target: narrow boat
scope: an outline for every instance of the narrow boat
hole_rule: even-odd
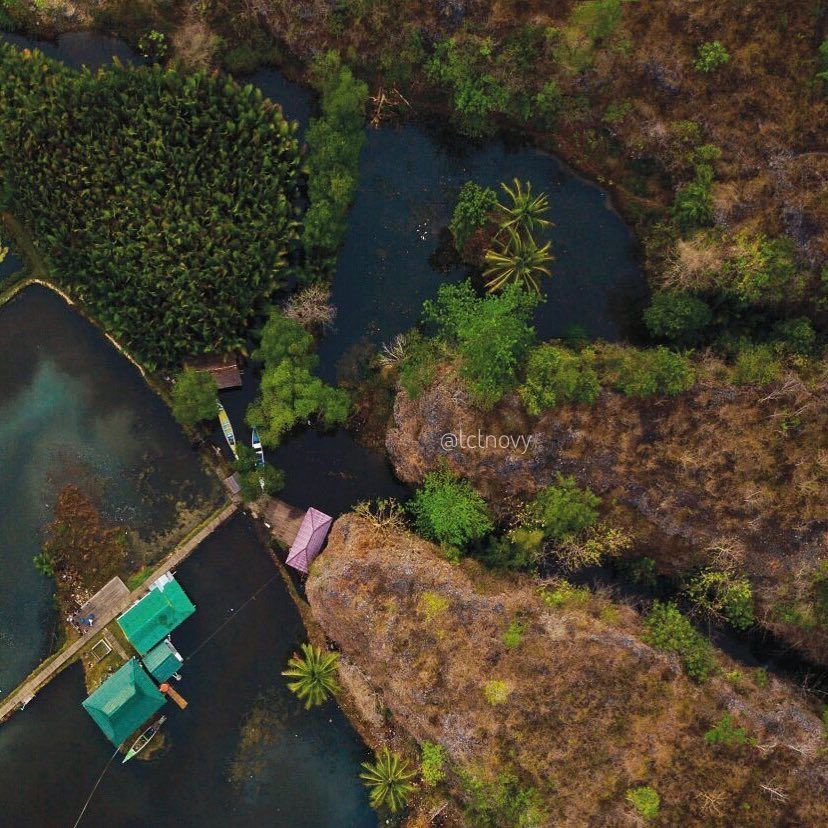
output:
[[[218,416],[225,438],[232,453],[238,460],[236,445],[236,441],[231,422],[222,404],[218,402]]]
[[[265,458],[262,444],[256,427],[253,427],[252,432],[252,447],[256,455],[256,463],[259,468],[264,467],[265,463]]]
[[[124,759],[122,760],[122,764],[127,762],[143,749],[149,743],[159,730],[162,725],[166,720],[166,716],[161,716],[158,720],[151,725],[139,735],[127,752]]]

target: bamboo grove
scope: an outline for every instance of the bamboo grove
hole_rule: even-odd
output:
[[[0,50],[0,167],[5,177],[5,197],[14,213],[25,222],[54,266],[55,277],[72,296],[87,305],[104,326],[150,368],[173,366],[188,354],[229,349],[243,343],[246,325],[279,286],[298,230],[295,202],[299,163],[296,127],[257,91],[217,75],[177,73],[156,66],[126,69],[117,65],[94,73],[71,70],[36,53],[1,45]]]

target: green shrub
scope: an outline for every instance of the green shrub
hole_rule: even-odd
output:
[[[499,774],[493,781],[487,781],[469,770],[463,770],[459,774],[467,804],[467,820],[476,828],[539,828],[546,823],[546,816],[541,796],[534,788],[522,785],[515,774],[507,772]]]
[[[435,302],[428,301],[423,305],[426,320],[437,324],[440,336],[449,344],[457,349],[461,358],[461,375],[468,385],[475,402],[482,408],[492,408],[516,383],[517,373],[534,338],[534,329],[529,323],[538,299],[517,285],[509,285],[499,294],[479,298],[468,281],[460,284],[444,284],[440,288]]]
[[[581,489],[573,478],[557,474],[556,483],[540,490],[526,507],[522,516],[522,526],[542,530],[545,539],[553,543],[558,543],[592,525],[597,521],[600,498],[588,489]]]
[[[493,523],[486,503],[469,482],[458,480],[445,471],[427,473],[424,483],[416,492],[408,508],[413,517],[416,531],[428,539],[443,544],[461,549],[492,531]]]
[[[658,815],[660,808],[660,796],[652,787],[646,786],[643,786],[627,790],[626,797],[627,801],[632,804],[638,814],[646,820],[653,819]]]
[[[519,393],[529,414],[537,416],[543,411],[565,402],[572,402],[592,404],[596,399],[600,391],[600,385],[596,372],[592,366],[593,356],[589,350],[578,353],[556,345],[542,344],[530,352],[526,367],[526,375],[524,383],[519,387]]]
[[[740,578],[728,572],[708,569],[691,578],[685,589],[688,596],[698,607],[715,617],[723,617],[737,629],[745,630],[754,624],[754,602],[751,584],[747,578]]]
[[[445,768],[446,756],[446,751],[441,745],[428,741],[421,743],[421,765],[420,769],[422,778],[424,783],[427,787],[434,787],[440,783],[446,776]]]
[[[705,733],[704,740],[709,744],[721,744],[731,746],[748,744],[753,741],[748,735],[747,731],[742,727],[735,726],[732,718],[729,713],[725,713],[720,721],[712,728]]]
[[[210,372],[187,369],[177,376],[172,389],[172,413],[176,420],[183,425],[193,426],[203,421],[215,419],[218,415],[218,392],[217,383]]]
[[[802,291],[802,279],[797,270],[793,242],[785,238],[772,239],[762,234],[752,235],[741,233],[734,240],[735,248],[723,271],[721,283],[722,288],[731,292],[747,303],[774,302],[797,297]]]
[[[620,353],[620,359],[616,365],[615,387],[627,396],[638,397],[645,397],[657,395],[673,396],[690,389],[695,382],[695,375],[688,357],[660,346],[652,349],[641,349],[625,348]]]
[[[676,192],[672,209],[672,216],[675,223],[682,234],[687,235],[698,229],[711,226],[715,219],[712,196],[713,168],[709,164],[701,163],[696,165],[694,180],[679,187]]]
[[[233,468],[239,475],[242,497],[246,503],[254,502],[264,495],[272,497],[279,493],[283,489],[285,481],[284,472],[267,463],[262,467],[258,467],[256,455],[251,447],[239,444],[237,448],[238,457],[233,464]]]
[[[644,312],[644,321],[647,328],[653,336],[669,340],[678,344],[691,345],[698,341],[702,332],[711,324],[713,316],[708,305],[702,300],[684,291],[676,290],[666,290],[654,293],[651,304]]]
[[[520,646],[527,629],[527,625],[525,621],[519,618],[513,618],[503,636],[503,642],[506,647],[510,649],[515,649]]]
[[[806,316],[793,319],[782,320],[774,324],[772,331],[775,347],[783,353],[797,354],[804,356],[811,356],[814,352],[817,340],[817,335],[810,320]]]
[[[474,181],[467,181],[460,190],[449,227],[453,237],[455,246],[458,252],[462,251],[468,239],[475,231],[484,227],[489,219],[490,214],[498,207],[497,195],[493,189],[479,186]]]
[[[588,603],[591,597],[591,591],[586,587],[576,587],[565,580],[560,580],[553,586],[546,586],[541,590],[540,595],[545,604],[552,608],[583,607]]]
[[[656,601],[645,621],[644,641],[659,649],[674,652],[678,655],[688,675],[699,681],[705,681],[716,667],[712,646],[692,625],[681,613],[673,603],[663,603]]]
[[[733,370],[733,382],[739,385],[765,385],[775,381],[781,376],[782,366],[772,347],[767,344],[749,344],[745,343],[739,348]]]
[[[417,331],[412,331],[406,338],[404,355],[399,363],[399,382],[411,399],[417,399],[421,394],[435,379],[439,364],[440,352],[437,342],[425,338]]]
[[[484,695],[489,705],[498,706],[506,703],[511,692],[511,688],[508,682],[494,679],[487,681],[484,685]]]
[[[708,74],[714,71],[721,66],[729,62],[730,56],[720,41],[716,40],[704,43],[699,46],[697,50],[697,57],[694,62],[694,66],[697,71]]]

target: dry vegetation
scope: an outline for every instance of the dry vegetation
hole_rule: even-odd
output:
[[[634,612],[594,596],[547,606],[531,580],[500,580],[467,564],[462,569],[447,563],[434,546],[407,534],[398,534],[391,540],[364,517],[348,516],[336,522],[326,553],[316,563],[308,583],[308,600],[327,633],[378,689],[397,726],[418,742],[428,740],[442,744],[449,757],[448,791],[462,802],[470,798],[462,774],[490,780],[508,771],[541,795],[546,812],[542,825],[637,825],[624,794],[631,787],[650,784],[661,795],[661,824],[702,825],[815,825],[825,821],[826,761],[822,755],[823,737],[819,720],[800,707],[788,689],[774,680],[762,691],[746,676],[737,690],[718,677],[700,687],[686,680],[673,660],[640,642],[640,624]],[[738,746],[709,745],[703,735],[728,710],[757,743]],[[504,634],[515,617],[522,619],[522,636],[515,647],[504,644]]]

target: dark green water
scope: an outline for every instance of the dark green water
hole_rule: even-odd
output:
[[[51,291],[31,286],[0,309],[0,555],[0,690],[8,692],[46,655],[53,623],[52,582],[35,571],[31,558],[40,550],[43,526],[50,520],[57,493],[68,483],[76,484],[99,503],[106,518],[132,529],[145,539],[174,529],[178,503],[207,512],[218,500],[219,488],[214,478],[206,473],[164,404],[148,388],[137,370],[108,343],[98,331]]]

